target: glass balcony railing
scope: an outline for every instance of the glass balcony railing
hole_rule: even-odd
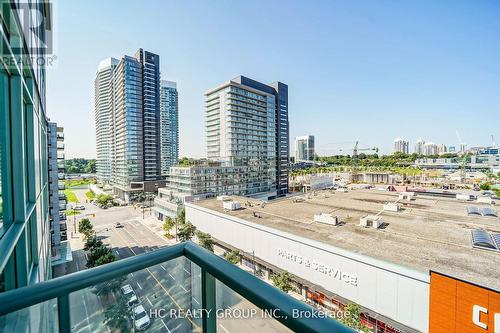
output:
[[[314,316],[314,309],[191,242],[187,242],[127,258],[102,266],[74,273],[30,286],[5,292],[0,295],[0,332],[107,332],[133,332],[146,329],[151,332],[260,332],[326,332],[330,333],[355,332],[332,319]]]

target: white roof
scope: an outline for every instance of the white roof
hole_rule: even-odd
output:
[[[105,59],[100,62],[97,70],[100,71],[101,71],[110,67],[113,65],[117,65],[119,62],[119,60],[115,58],[110,57],[110,58]]]
[[[177,89],[177,85],[176,82],[164,80],[161,80],[161,87],[164,87]]]

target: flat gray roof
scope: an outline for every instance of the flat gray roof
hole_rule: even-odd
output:
[[[500,253],[473,248],[471,241],[471,230],[482,229],[495,233],[500,233],[500,218],[468,215],[467,208],[472,203],[459,201],[453,198],[432,197],[419,195],[412,202],[399,202],[402,208],[400,212],[383,211],[380,215],[387,225],[382,229],[364,228],[359,226],[359,218],[368,214],[375,215],[381,211],[384,203],[398,200],[398,193],[372,189],[370,190],[353,190],[343,193],[326,190],[299,196],[305,200],[295,200],[297,196],[267,202],[263,209],[259,201],[243,197],[230,197],[241,203],[242,209],[234,211],[223,210],[222,202],[215,199],[200,200],[192,203],[197,205],[246,220],[325,243],[354,252],[425,272],[433,270],[495,289],[500,290],[499,268],[500,264]],[[341,223],[335,226],[314,222],[314,214],[330,213],[339,217]],[[476,207],[485,208],[491,205],[473,202]]]

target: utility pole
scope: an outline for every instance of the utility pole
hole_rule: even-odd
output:
[[[74,219],[73,217],[74,225],[74,230],[75,236],[77,232],[76,223],[76,211],[73,206],[72,212],[73,210],[73,215]]]

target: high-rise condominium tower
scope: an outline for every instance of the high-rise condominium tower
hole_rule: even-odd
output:
[[[415,153],[419,155],[424,155],[424,149],[425,141],[420,138],[416,141],[415,148]]]
[[[407,140],[397,137],[394,141],[393,152],[395,153],[400,152],[398,153],[403,153],[408,154],[409,152],[409,143]]]
[[[206,99],[206,118],[207,156],[209,160],[218,161],[223,165],[234,166],[244,166],[250,169],[245,173],[252,176],[244,181],[247,181],[248,194],[275,191],[278,197],[288,192],[289,133],[288,128],[288,90],[287,85],[277,82],[267,85],[242,76],[239,76],[205,93]]]
[[[53,263],[61,262],[61,253],[64,252],[63,247],[68,247],[67,238],[66,209],[67,199],[63,191],[64,187],[65,172],[64,165],[64,129],[53,122],[48,122],[48,171],[49,193],[49,210],[51,225],[51,233],[52,257]]]
[[[310,161],[314,160],[315,149],[314,146],[314,136],[310,135],[300,136],[295,138],[295,162],[306,161]]]
[[[160,140],[161,144],[160,148],[161,152],[161,172],[162,176],[168,175],[170,167],[176,165],[178,161],[178,141],[179,137],[178,126],[178,97],[177,86],[175,82],[162,80],[160,90]]]
[[[109,58],[102,61],[98,67],[95,80],[95,113],[96,135],[96,144],[97,158],[96,163],[97,175],[101,181],[108,183],[111,181],[112,162],[113,132],[112,92],[112,78],[114,70],[119,62],[116,58]]]
[[[160,77],[160,60],[158,55],[139,49],[133,57],[125,55],[119,61],[111,58],[102,62],[98,69],[95,85],[96,95],[96,125],[97,147],[97,165],[99,177],[113,185],[114,193],[127,202],[141,192],[155,192],[158,187],[164,186],[165,182],[162,177],[161,166],[162,162],[161,145]]]

